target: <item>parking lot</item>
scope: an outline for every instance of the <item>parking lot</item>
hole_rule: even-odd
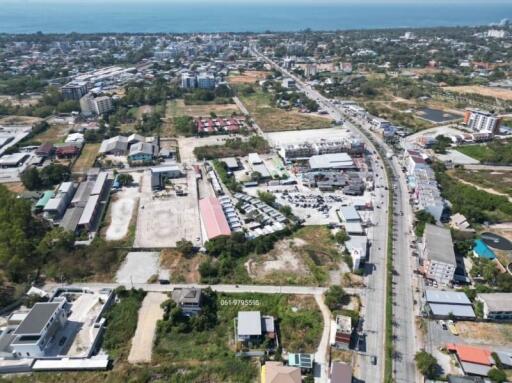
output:
[[[158,274],[159,266],[159,252],[129,252],[127,255],[123,263],[116,274],[116,281],[119,283],[147,283],[152,276]]]
[[[151,177],[149,171],[144,173],[142,180],[140,200],[134,245],[135,248],[160,248],[175,247],[177,242],[183,239],[189,240],[199,247],[201,243],[201,237],[196,180],[193,172],[188,172],[186,178],[172,180],[173,185],[182,187],[187,190],[187,195],[179,196],[170,188],[165,191],[155,193],[151,189]]]
[[[350,136],[350,132],[346,129],[339,127],[334,128],[302,130],[300,131],[287,131],[268,133],[266,135],[269,142],[272,146],[279,147],[285,145],[289,145],[298,144],[306,142],[319,142],[322,140],[334,140],[347,138]]]

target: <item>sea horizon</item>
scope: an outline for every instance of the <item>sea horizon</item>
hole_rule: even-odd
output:
[[[328,3],[312,4],[301,2],[295,3],[279,3],[272,5],[267,2],[259,3],[238,3],[214,0],[209,2],[202,1],[189,3],[152,0],[141,2],[122,2],[118,0],[64,2],[60,0],[3,0],[0,9],[0,33],[22,34],[39,32],[50,33],[179,33],[264,32],[293,32],[308,29],[320,31],[367,29],[419,28],[470,26],[483,26],[498,22],[502,19],[512,17],[512,3],[490,2],[484,4],[451,2],[445,3],[382,3],[374,2],[352,3]]]

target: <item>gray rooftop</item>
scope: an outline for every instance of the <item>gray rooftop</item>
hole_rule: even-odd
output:
[[[442,227],[430,224],[427,224],[425,228],[424,237],[425,246],[427,250],[429,259],[432,260],[456,266],[456,262],[452,239],[450,230]]]
[[[199,304],[201,299],[201,290],[196,288],[185,288],[183,289],[177,289],[173,290],[172,294],[172,298],[176,303],[187,304]]]
[[[19,325],[14,334],[17,335],[37,335],[41,333],[52,316],[58,309],[61,303],[36,303],[32,308],[30,312],[20,325]]]
[[[340,212],[343,217],[344,221],[360,221],[361,219],[359,214],[355,208],[351,205],[347,206],[343,206],[340,208]]]
[[[311,169],[337,169],[350,168],[354,167],[354,163],[351,157],[346,153],[328,153],[330,154],[313,155],[309,160],[309,164]]]
[[[258,336],[262,335],[262,328],[261,313],[258,311],[239,311],[238,314],[238,327],[237,332],[239,336]]]
[[[444,304],[430,303],[429,306],[434,316],[438,316],[447,317],[451,314],[458,318],[475,318],[475,314],[473,310],[471,305]]]
[[[426,301],[429,303],[449,304],[462,305],[472,305],[465,293],[461,292],[445,291],[441,291],[433,289],[428,289],[430,290],[426,290],[425,295]]]
[[[504,311],[508,312],[512,311],[512,293],[482,293],[477,295],[477,299],[478,299],[486,303],[489,311]]]

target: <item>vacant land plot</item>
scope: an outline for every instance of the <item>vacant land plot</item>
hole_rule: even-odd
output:
[[[477,94],[509,101],[512,100],[512,90],[502,88],[498,88],[476,85],[469,85],[465,86],[459,86],[445,87],[442,89],[449,91],[457,93],[468,94]]]
[[[26,189],[22,182],[13,182],[9,183],[4,183],[3,185],[10,191],[17,194],[24,192]]]
[[[512,341],[512,324],[493,323],[471,322],[457,322],[456,327],[462,339],[469,343],[479,344],[502,345],[510,344]]]
[[[174,100],[167,102],[166,117],[175,117],[184,116],[201,117],[210,116],[210,113],[214,113],[219,116],[230,116],[234,113],[240,113],[240,111],[236,105],[237,104],[215,104],[211,103],[198,105],[186,105],[182,99]]]
[[[331,125],[329,119],[324,117],[314,116],[293,111],[288,111],[271,106],[271,96],[263,91],[259,90],[254,93],[249,95],[240,95],[239,97],[244,105],[252,115],[260,127],[265,132],[270,132],[292,130],[314,129],[329,128]]]
[[[329,271],[338,269],[338,264],[341,260],[341,256],[328,228],[324,226],[307,226],[298,231],[292,239],[284,239],[277,243],[269,253],[252,257],[246,263],[247,272],[255,282],[264,283],[321,285],[327,283],[329,278]]]
[[[194,172],[188,172],[187,178],[173,179],[173,184],[182,186],[189,193],[185,196],[178,196],[171,190],[155,195],[151,189],[151,175],[147,171],[142,178],[142,184],[134,247],[139,248],[160,248],[175,247],[177,242],[184,238],[199,246],[201,242],[196,182]]]
[[[239,137],[243,140],[247,140],[249,138],[245,136],[233,135],[213,135],[215,136],[197,137],[179,137],[178,141],[180,157],[181,162],[190,164],[198,162],[194,154],[194,150],[196,147],[200,147],[212,145],[223,145],[227,139],[231,139]]]
[[[77,173],[81,173],[85,172],[90,168],[94,166],[94,163],[97,156],[100,145],[99,142],[95,144],[85,144],[81,152],[80,157],[76,161],[73,166],[72,171]]]
[[[65,138],[68,134],[71,128],[66,125],[55,124],[50,126],[47,130],[33,137],[33,141],[55,143],[63,142]]]
[[[0,118],[0,125],[31,125],[42,121],[43,119],[38,117],[26,116],[8,116]]]
[[[140,173],[134,173],[132,176],[137,185],[124,188],[112,197],[110,212],[110,223],[106,231],[105,236],[108,241],[116,241],[124,239],[127,235],[129,230],[129,226],[139,199],[140,193],[140,187],[138,184],[142,176]]]
[[[495,194],[499,194],[512,196],[512,172],[508,171],[502,171],[474,170],[456,169],[448,174],[479,187],[485,188],[486,191],[490,192],[495,191]]]
[[[189,258],[184,256],[178,251],[174,249],[163,249],[160,256],[160,267],[170,270],[171,278],[173,283],[200,283],[200,278],[199,267],[201,263],[207,259],[207,256],[203,254],[197,254]]]
[[[137,328],[131,344],[131,349],[128,357],[128,361],[133,364],[136,363],[147,363],[151,362],[152,356],[153,343],[158,320],[161,320],[163,316],[163,309],[161,308],[161,304],[168,299],[167,295],[162,293],[150,293],[145,296],[138,314]]]
[[[233,74],[228,77],[228,82],[233,85],[246,84],[253,84],[257,82],[266,78],[269,72],[265,71],[247,71],[242,74]]]
[[[123,263],[116,274],[116,281],[119,283],[147,283],[150,278],[158,273],[159,263],[159,252],[129,252],[127,255]]]

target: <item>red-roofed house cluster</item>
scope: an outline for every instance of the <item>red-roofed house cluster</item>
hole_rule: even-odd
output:
[[[198,134],[205,134],[228,133],[234,133],[238,132],[242,129],[247,127],[246,119],[244,117],[234,116],[236,117],[224,118],[204,118],[200,117],[195,120],[196,125]]]

